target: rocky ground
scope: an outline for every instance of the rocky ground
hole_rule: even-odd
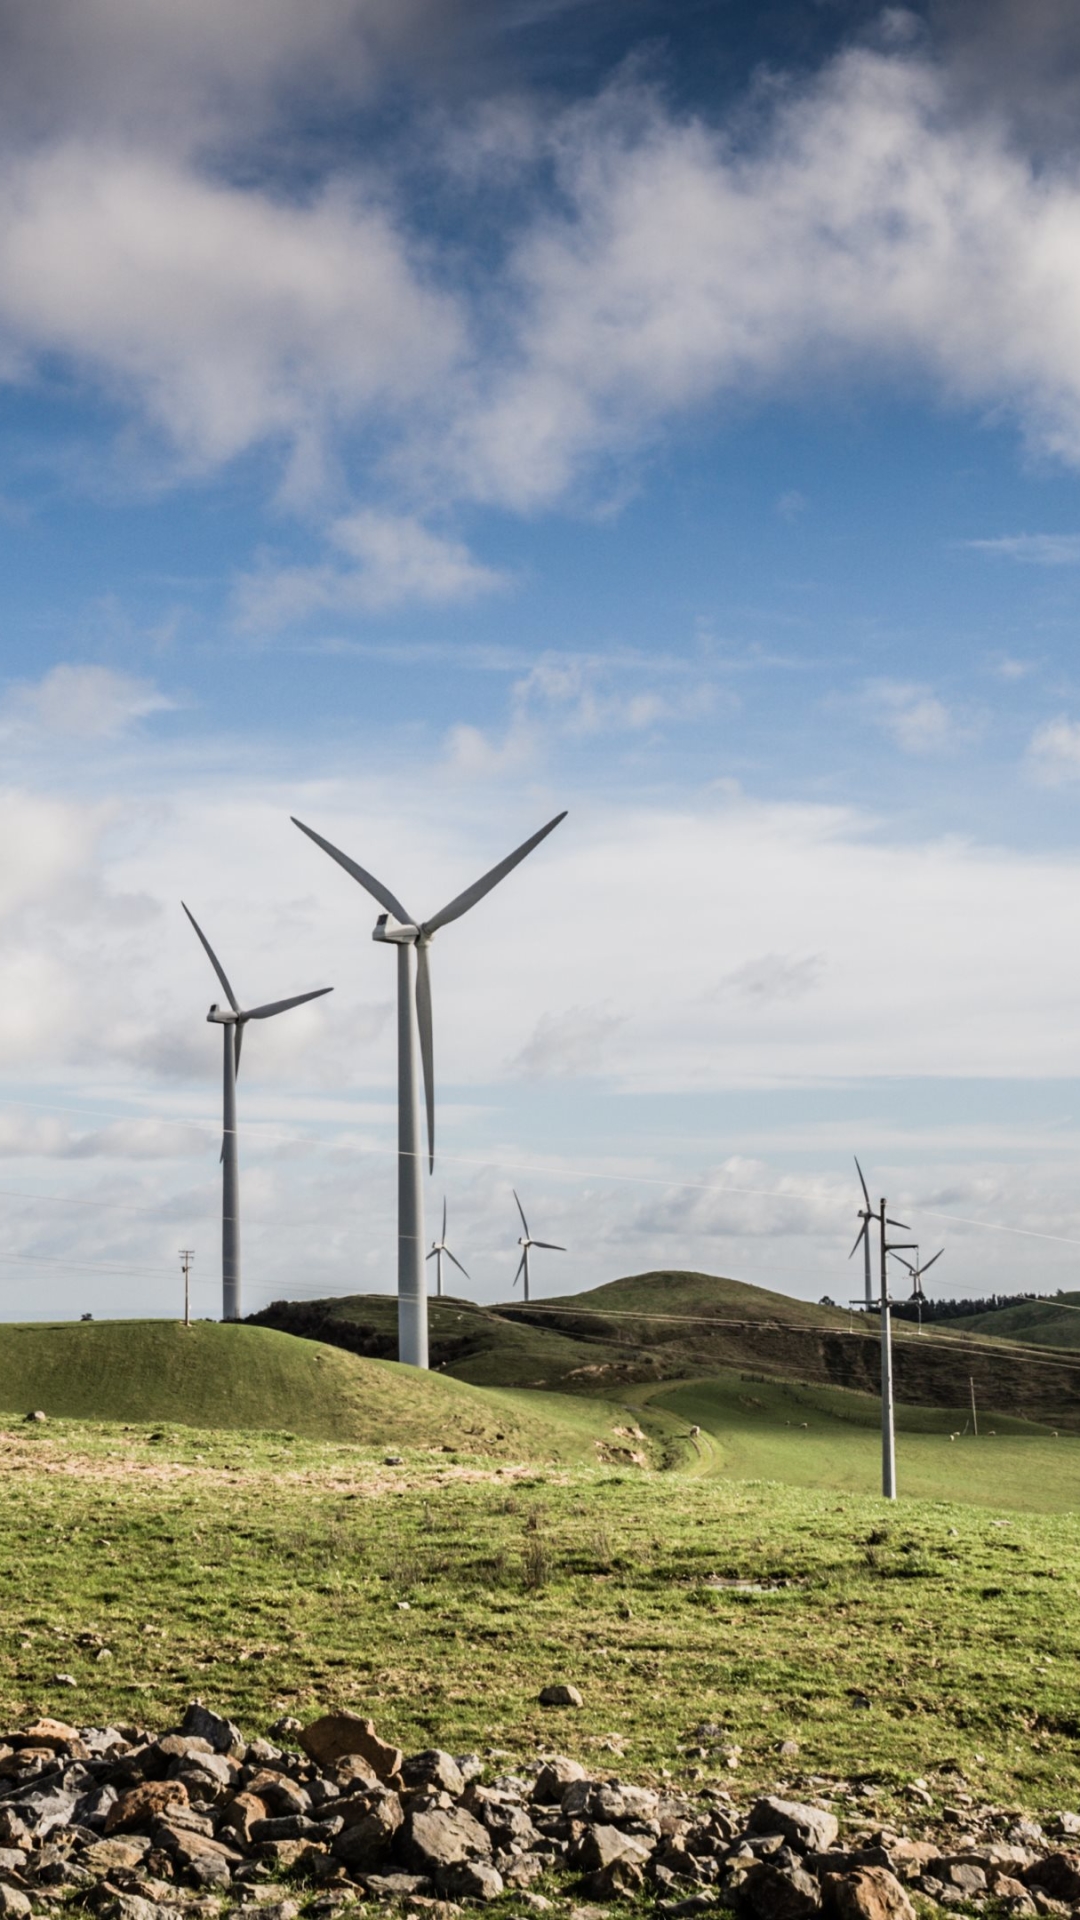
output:
[[[849,1819],[843,1838],[820,1781],[808,1801],[765,1795],[742,1809],[724,1789],[702,1788],[694,1798],[589,1772],[574,1760],[552,1754],[521,1775],[497,1773],[498,1759],[430,1750],[407,1756],[379,1736],[372,1722],[346,1713],[278,1724],[274,1740],[247,1740],[232,1723],[196,1702],[177,1728],[157,1735],[129,1727],[79,1728],[44,1719],[0,1739],[0,1919],[81,1907],[107,1920],[207,1920],[221,1912],[250,1912],[261,1920],[296,1920],[302,1903],[314,1920],[326,1920],[362,1903],[400,1907],[443,1920],[463,1903],[501,1900],[505,1911],[540,1914],[570,1908],[571,1920],[602,1920],[602,1909],[617,1902],[649,1903],[666,1920],[722,1908],[752,1920],[915,1920],[916,1904],[1027,1915],[1080,1912],[1080,1816],[1064,1811],[1042,1826],[1014,1811],[965,1803],[944,1808],[916,1835]]]

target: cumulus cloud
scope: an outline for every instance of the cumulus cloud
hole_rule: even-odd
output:
[[[1030,742],[1028,752],[1028,764],[1036,780],[1046,786],[1062,786],[1071,784],[1080,778],[1080,724],[1062,715],[1038,728]]]
[[[963,544],[969,549],[1045,567],[1071,566],[1080,563],[1080,534],[1049,534],[1041,533],[968,540]]]
[[[347,557],[347,562],[282,568],[269,565],[237,582],[236,608],[242,625],[254,629],[271,629],[321,613],[389,611],[404,604],[445,605],[465,604],[508,586],[507,577],[475,560],[463,543],[431,530],[414,517],[360,509],[338,520],[329,530],[330,542]]]
[[[902,751],[915,755],[926,755],[941,751],[961,737],[962,731],[944,703],[926,687],[908,683],[883,680],[869,683],[861,702],[866,711]]]
[[[608,1043],[625,1023],[625,1017],[602,1005],[589,1007],[573,1007],[558,1015],[544,1014],[537,1024],[532,1036],[513,1062],[513,1070],[528,1078],[577,1077],[602,1072],[608,1052]]]
[[[798,958],[784,954],[768,953],[753,958],[723,977],[718,991],[729,991],[754,999],[770,1000],[798,998],[813,990],[820,980],[826,965],[825,955],[818,953]]]
[[[134,723],[155,713],[171,710],[175,703],[148,681],[98,665],[76,665],[61,662],[36,682],[17,682],[10,684],[0,704],[0,730],[34,728],[48,734],[93,740],[116,737]]]

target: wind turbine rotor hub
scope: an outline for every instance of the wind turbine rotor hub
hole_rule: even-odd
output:
[[[238,1013],[228,1009],[224,1010],[215,1002],[211,1006],[207,1016],[208,1023],[225,1025],[230,1024],[238,1024],[241,1017]]]
[[[384,913],[377,920],[372,936],[374,942],[402,945],[418,944],[421,937],[421,930],[414,924],[397,920],[392,914]]]

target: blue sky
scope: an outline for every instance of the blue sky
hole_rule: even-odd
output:
[[[540,1233],[569,1247],[534,1275],[539,1291],[584,1286],[652,1265],[688,1265],[841,1298],[854,1216],[851,1152],[947,1257],[933,1274],[951,1292],[1071,1286],[1080,1245],[1077,1012],[1080,536],[1080,170],[1074,136],[1080,33],[1064,5],[948,0],[920,9],[843,4],[484,4],[188,0],[165,19],[127,0],[0,8],[0,575],[3,579],[0,1016],[0,1313],[171,1311],[177,1246],[194,1244],[201,1310],[217,1305],[217,1035],[203,1021],[213,982],[177,904],[187,898],[249,998],[334,983],[333,999],[258,1032],[245,1054],[240,1110],[247,1299],[393,1285],[393,1039],[389,959],[371,944],[369,902],[287,825],[298,812],[428,912],[564,805],[559,834],[435,950],[440,1156],[431,1190],[482,1299],[506,1298],[514,1263],[513,1183]]]

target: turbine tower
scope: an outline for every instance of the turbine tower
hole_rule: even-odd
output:
[[[922,1331],[922,1308],[926,1301],[922,1283],[923,1276],[944,1252],[944,1247],[924,1263],[920,1262],[918,1246],[914,1248],[916,1256],[915,1263],[904,1260],[900,1255],[896,1256],[912,1277],[913,1287],[909,1304],[913,1303],[917,1306],[919,1331]]]
[[[876,1214],[871,1208],[868,1189],[856,1156],[855,1163],[864,1197],[864,1208],[860,1209],[857,1216],[861,1221],[860,1231],[849,1255],[849,1260],[862,1243],[864,1251],[865,1307],[870,1312],[874,1306],[871,1269],[870,1222],[876,1218]]]
[[[356,862],[293,816],[293,823],[353,877],[385,910],[377,920],[372,939],[397,947],[398,1121],[398,1342],[400,1362],[423,1368],[428,1366],[427,1296],[424,1275],[421,1152],[416,1073],[416,1043],[418,1034],[425,1093],[430,1171],[434,1154],[434,1090],[432,1016],[428,949],[435,932],[473,907],[516,866],[565,818],[565,810],[426,922],[415,921],[392,892]]]
[[[443,1280],[442,1264],[444,1254],[468,1280],[467,1272],[451,1251],[446,1243],[447,1221],[447,1203],[444,1195],[442,1230],[440,1238],[432,1244],[431,1250],[425,1258],[429,1259],[436,1258],[436,1287],[437,1297],[441,1298],[443,1294]]]
[[[222,1027],[224,1048],[222,1169],[223,1175],[222,1246],[223,1321],[238,1321],[241,1317],[238,1163],[236,1119],[236,1080],[242,1044],[243,1029],[247,1021],[265,1019],[329,993],[331,988],[316,990],[250,1009],[241,1008],[218,958],[190,910],[180,902],[208,957],[229,1002],[228,1011],[213,1003],[206,1019]]]
[[[531,1237],[521,1202],[515,1190],[511,1190],[519,1211],[525,1235],[519,1237],[518,1243],[522,1250],[521,1260],[513,1283],[516,1287],[518,1279],[524,1277],[524,1302],[529,1303],[529,1251],[533,1246],[548,1250],[566,1251],[565,1247],[552,1243],[545,1243]]]

